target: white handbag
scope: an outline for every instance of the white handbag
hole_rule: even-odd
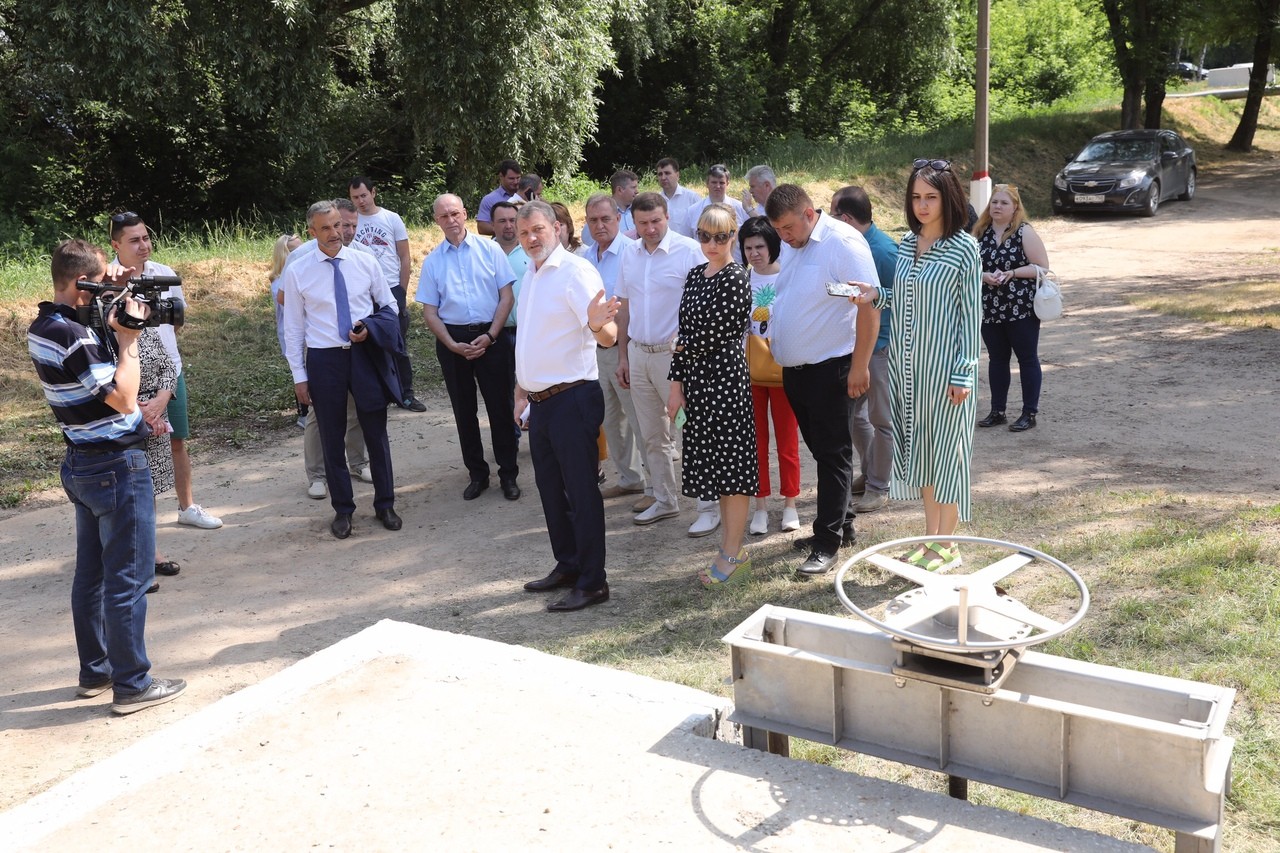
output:
[[[1036,315],[1041,321],[1048,321],[1058,319],[1063,314],[1063,306],[1060,286],[1054,273],[1037,265],[1036,287],[1033,303],[1033,308]]]

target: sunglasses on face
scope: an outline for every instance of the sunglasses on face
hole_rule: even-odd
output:
[[[729,242],[733,235],[733,232],[721,232],[711,233],[698,229],[696,233],[699,242],[705,244],[713,241],[718,245],[723,245]]]
[[[947,160],[937,159],[918,158],[913,161],[913,171],[919,171],[927,166],[932,168],[935,172],[949,171],[951,163]]]

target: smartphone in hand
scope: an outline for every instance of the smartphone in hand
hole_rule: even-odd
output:
[[[844,298],[860,296],[862,291],[857,285],[843,282],[836,282],[827,282],[825,286],[828,294],[832,296]]]

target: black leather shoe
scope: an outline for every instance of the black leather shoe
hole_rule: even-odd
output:
[[[411,394],[404,398],[401,405],[403,409],[419,413],[426,411],[426,406],[414,396]]]
[[[836,567],[837,559],[836,554],[827,554],[814,549],[809,555],[805,562],[798,567],[797,572],[804,575],[817,575],[824,574]]]
[[[352,533],[351,514],[338,513],[331,523],[330,528],[333,535],[339,539],[347,539]]]
[[[518,500],[522,493],[520,488],[517,482],[513,480],[501,481],[501,487],[503,495],[506,499],[511,501]]]
[[[1007,420],[1005,414],[1000,411],[992,410],[986,418],[982,419],[977,422],[977,427],[989,427],[1006,424]]]
[[[609,598],[609,590],[607,583],[598,590],[594,591],[588,591],[573,589],[563,598],[548,604],[546,610],[554,612],[563,612],[579,610],[586,607],[606,602]]]
[[[576,584],[578,577],[564,573],[557,570],[553,571],[543,578],[525,583],[523,588],[527,591],[536,592],[546,591]]]
[[[463,499],[468,501],[476,499],[481,493],[489,487],[488,480],[472,480],[463,492]]]
[[[381,522],[386,529],[393,531],[399,531],[402,527],[402,520],[394,510],[393,508],[379,509],[375,514],[377,519]]]
[[[1023,412],[1019,418],[1012,424],[1008,427],[1010,431],[1019,432],[1031,429],[1036,426],[1036,413]]]
[[[146,591],[147,595],[158,591],[161,585],[157,582],[153,582],[153,583]]]
[[[814,536],[796,538],[792,543],[793,550],[807,553],[815,549]],[[846,527],[842,529],[841,547],[848,547],[854,545],[856,541],[855,533],[852,527]]]
[[[181,568],[179,563],[174,561],[155,562],[155,573],[159,575],[171,576],[175,576],[179,574]]]

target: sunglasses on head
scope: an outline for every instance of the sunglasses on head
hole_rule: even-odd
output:
[[[713,241],[718,245],[723,245],[729,242],[733,235],[733,232],[721,232],[711,233],[698,229],[696,233],[698,241],[705,244]]]
[[[135,212],[130,211],[114,214],[110,217],[111,221],[116,224],[124,224],[130,220],[139,220],[140,216]]]
[[[913,171],[919,171],[927,166],[932,168],[935,172],[949,171],[951,163],[947,160],[937,159],[918,158],[913,161]]]

